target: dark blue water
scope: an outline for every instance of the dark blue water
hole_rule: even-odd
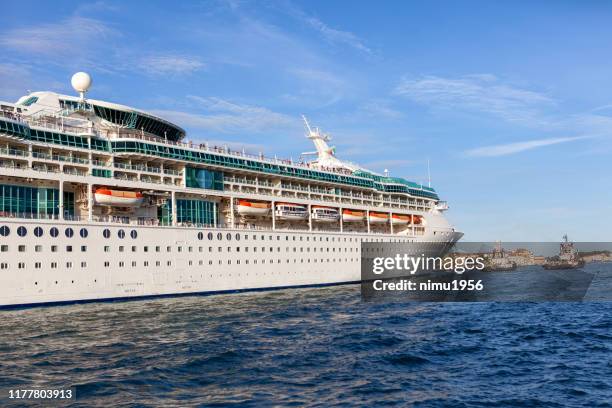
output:
[[[338,287],[69,306],[0,312],[0,390],[18,386],[76,388],[78,399],[66,405],[79,406],[304,406],[330,406],[505,407],[528,406],[564,407],[568,406],[603,407],[612,405],[612,303],[362,303],[358,286]]]

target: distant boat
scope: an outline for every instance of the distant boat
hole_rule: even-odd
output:
[[[542,266],[548,270],[573,269],[584,268],[585,262],[578,254],[574,247],[574,243],[569,241],[567,234],[563,236],[563,240],[560,244],[560,252],[558,256],[548,259],[546,263]]]

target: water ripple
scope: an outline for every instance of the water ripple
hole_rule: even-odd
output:
[[[2,312],[0,346],[0,389],[19,386],[40,387],[76,387],[78,398],[71,406],[266,406],[316,406],[325,407],[364,406],[466,407],[567,406],[610,407],[612,391],[612,303],[479,303],[473,304],[361,303],[358,286],[340,287],[258,293],[67,306]]]

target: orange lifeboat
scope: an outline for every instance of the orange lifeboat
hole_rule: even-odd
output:
[[[411,215],[397,214],[392,214],[392,224],[395,225],[405,225],[410,223],[411,221]]]
[[[370,212],[369,215],[369,220],[370,224],[375,223],[384,223],[388,222],[389,218],[389,214],[387,213]]]
[[[100,205],[124,207],[139,207],[142,203],[144,198],[142,193],[138,192],[118,190],[114,190],[103,188],[96,189],[94,194],[95,202]]]
[[[247,200],[243,199],[239,199],[236,208],[237,213],[242,215],[257,216],[264,216],[269,214],[271,206],[271,204],[266,202],[260,202]]]
[[[359,222],[364,220],[365,218],[365,212],[363,211],[359,211],[347,209],[342,210],[342,218],[344,222]]]

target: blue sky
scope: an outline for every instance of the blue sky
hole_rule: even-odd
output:
[[[331,134],[339,156],[380,172],[387,167],[392,175],[425,182],[427,157],[431,162],[432,184],[451,207],[448,218],[472,240],[558,240],[566,231],[573,240],[610,240],[612,233],[612,195],[610,178],[612,171],[612,52],[612,2],[517,1],[513,2],[303,1],[214,1],[190,2],[9,2],[3,5],[4,17],[0,32],[0,100],[14,101],[28,90],[49,90],[73,94],[68,81],[73,72],[85,69],[95,80],[89,97],[126,104],[154,112],[185,127],[191,140],[223,141],[272,155],[297,158],[300,152],[313,150],[304,135],[300,113]]]

